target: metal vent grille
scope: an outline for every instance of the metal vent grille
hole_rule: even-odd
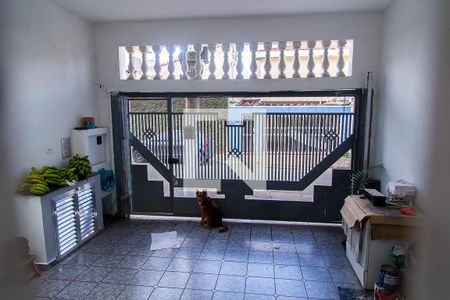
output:
[[[91,184],[86,184],[79,188],[78,195],[78,207],[80,226],[80,233],[81,241],[83,241],[91,236],[95,231],[95,225],[96,213],[95,208],[94,193]]]
[[[62,257],[75,247],[77,246],[78,241],[77,230],[76,209],[75,194],[75,190],[73,190],[60,195],[58,198],[54,199],[54,213],[56,226],[58,247],[59,257]]]

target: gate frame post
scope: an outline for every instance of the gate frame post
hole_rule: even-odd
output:
[[[117,216],[126,218],[130,215],[131,209],[131,196],[129,167],[127,168],[131,160],[129,151],[125,150],[129,148],[128,130],[124,130],[128,128],[128,104],[127,97],[118,92],[111,92],[110,96],[111,106],[112,133],[113,137],[113,151],[112,155],[113,159],[115,173],[117,178],[116,183]]]
[[[361,170],[364,168],[364,159],[365,151],[364,147],[365,143],[365,135],[367,100],[367,89],[357,89],[357,95],[355,95],[355,116],[353,125],[355,129],[355,135],[356,139],[352,151],[352,161],[351,163],[353,172]]]

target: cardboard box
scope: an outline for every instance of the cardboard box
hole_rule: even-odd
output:
[[[347,238],[346,249],[346,254],[349,261],[359,280],[364,288],[371,289],[378,277],[382,264],[392,264],[390,254],[391,249],[395,245],[401,245],[408,248],[409,243],[414,240],[415,233],[422,222],[422,216],[405,216],[400,214],[398,209],[394,209],[386,207],[375,207],[366,199],[362,199],[357,196],[350,196],[346,198],[345,203],[341,211],[343,217],[342,226]]]
[[[353,195],[345,198],[345,203],[340,212],[345,222],[345,227],[352,229],[354,228],[360,231],[366,221],[370,221],[371,225],[371,240],[411,240],[417,230],[416,226],[420,226],[422,224],[423,216],[419,213],[415,216],[409,216],[400,214],[399,209],[388,207],[376,207],[371,202],[366,199],[361,199],[359,196]],[[349,230],[344,228],[344,231]]]

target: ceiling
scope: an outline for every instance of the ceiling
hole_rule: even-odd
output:
[[[357,12],[366,12],[381,11],[388,7],[394,0],[224,0],[220,1],[216,0],[49,0],[61,7],[94,23],[101,23],[123,21],[145,21],[171,19],[187,19],[221,17],[268,16],[272,16],[323,13]]]

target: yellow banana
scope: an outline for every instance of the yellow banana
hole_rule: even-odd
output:
[[[32,184],[43,184],[45,185],[46,183],[47,182],[39,179],[33,178],[27,181]]]

